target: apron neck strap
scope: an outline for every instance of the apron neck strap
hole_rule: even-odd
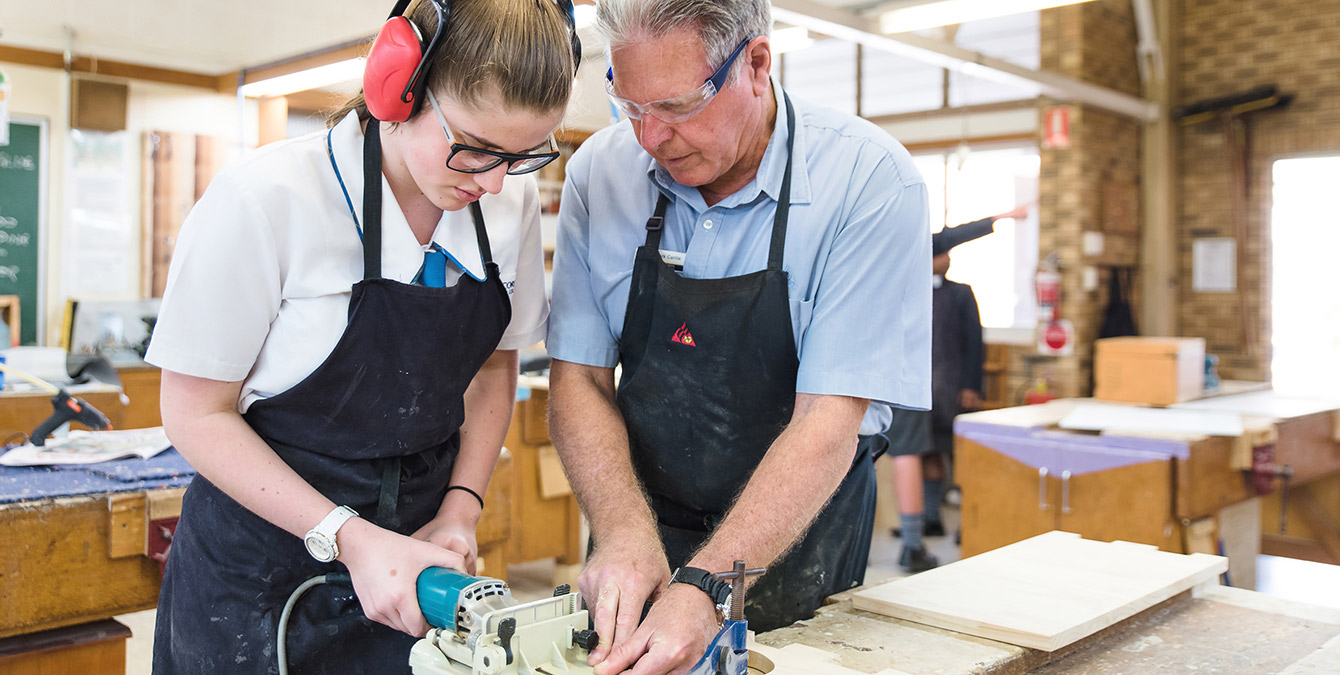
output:
[[[664,228],[664,219],[669,203],[669,199],[664,193],[660,193],[658,199],[654,214],[647,222],[646,227],[647,233],[645,245],[658,250]]]
[[[768,269],[778,271],[782,270],[784,255],[784,243],[789,217],[790,198],[795,137],[796,133],[796,121],[793,106],[788,94],[783,92],[788,127],[787,160],[774,221],[769,256]]]
[[[493,263],[490,241],[489,240],[482,211],[478,201],[470,203],[469,207],[477,238],[479,251],[482,260],[486,267],[486,274],[488,274],[487,266]]]
[[[363,246],[364,280],[381,278],[382,218],[381,162],[382,157],[379,131],[381,123],[374,117],[369,117],[364,135],[363,169],[364,175],[363,206]]]
[[[795,114],[789,95],[783,92],[788,129],[787,150],[787,160],[773,224],[768,263],[768,270],[781,271],[783,265],[785,237],[789,218],[789,214],[793,159],[796,130]],[[647,232],[645,245],[658,250],[662,235],[669,199],[664,192],[660,192],[654,215],[646,223]]]
[[[364,135],[364,185],[362,231],[364,279],[381,278],[382,218],[381,161],[380,122],[375,118],[369,118]],[[481,207],[477,201],[469,206],[477,238],[479,252],[488,274],[487,265],[494,263],[491,248]]]

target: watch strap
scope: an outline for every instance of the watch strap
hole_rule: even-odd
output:
[[[358,516],[358,513],[348,506],[338,506],[325,516],[321,522],[314,528],[315,531],[334,536],[343,525],[348,520]]]
[[[684,583],[698,588],[708,595],[716,605],[725,605],[730,598],[732,589],[727,582],[717,579],[709,572],[700,568],[688,567],[680,567],[672,576],[670,584]]]

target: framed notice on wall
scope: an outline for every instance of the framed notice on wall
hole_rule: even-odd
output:
[[[45,286],[42,266],[46,226],[48,126],[46,120],[12,117],[8,127],[10,144],[0,147],[0,295],[17,295],[20,299],[21,332],[20,340],[23,345],[37,344],[42,333],[44,318],[40,306]]]

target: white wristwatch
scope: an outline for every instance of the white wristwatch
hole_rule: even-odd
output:
[[[358,516],[357,512],[346,506],[338,506],[333,510],[315,527],[306,533],[304,541],[307,550],[313,558],[320,562],[327,563],[336,560],[339,554],[339,549],[337,543],[337,532],[348,520]]]

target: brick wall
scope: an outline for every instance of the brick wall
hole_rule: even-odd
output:
[[[1112,265],[1132,266],[1137,263],[1139,207],[1113,219],[1114,195],[1138,195],[1140,164],[1141,126],[1133,120],[1082,105],[1070,105],[1071,136],[1069,148],[1041,151],[1039,222],[1040,257],[1057,251],[1063,268],[1062,301],[1058,315],[1075,324],[1077,342],[1074,356],[1054,358],[1024,358],[1022,352],[1010,358],[1011,390],[1016,392],[1026,373],[1049,374],[1060,396],[1077,396],[1089,394],[1093,340],[1098,336],[1107,299],[1107,283]],[[1137,95],[1140,87],[1135,51],[1137,39],[1130,0],[1101,0],[1044,11],[1041,17],[1042,69]],[[1103,253],[1096,257],[1083,255],[1085,233],[1101,233],[1104,239]],[[1099,284],[1095,290],[1083,290],[1083,277],[1086,266],[1099,270]]]
[[[1246,241],[1239,252],[1243,262],[1237,293],[1195,293],[1191,286],[1193,240],[1202,237],[1233,237],[1236,229],[1232,213],[1233,187],[1228,168],[1231,155],[1221,123],[1214,121],[1178,131],[1178,246],[1180,278],[1179,311],[1182,335],[1207,337],[1207,351],[1221,355],[1220,373],[1226,378],[1259,380],[1270,377],[1269,222],[1272,161],[1283,155],[1318,152],[1340,153],[1340,3],[1335,0],[1182,0],[1176,14],[1181,47],[1174,63],[1176,103],[1182,104],[1241,93],[1259,85],[1273,84],[1297,97],[1288,109],[1247,116]]]

